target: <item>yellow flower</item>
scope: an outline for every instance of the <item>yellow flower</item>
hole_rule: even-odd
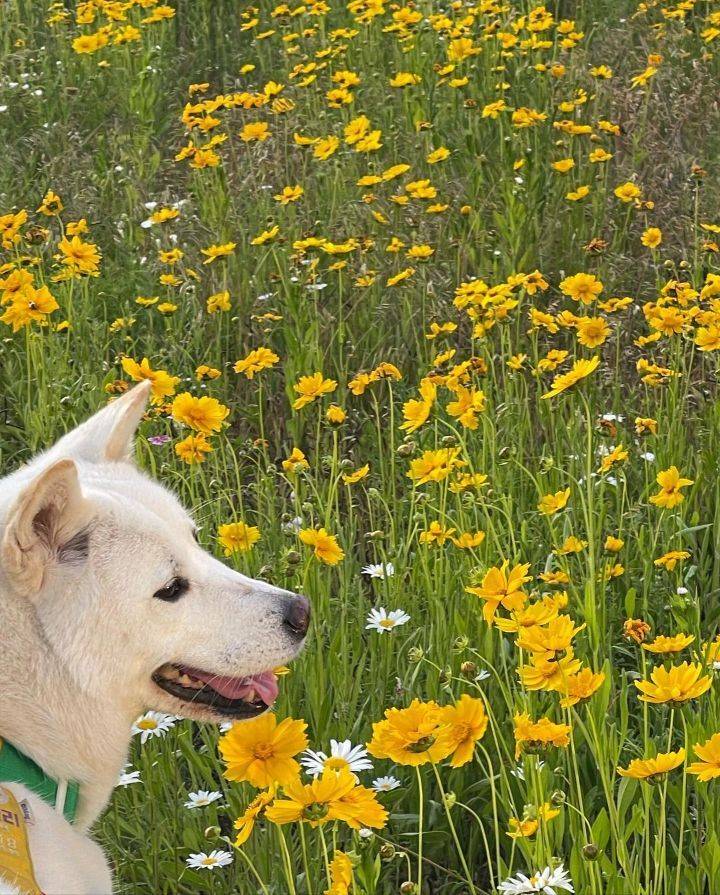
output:
[[[556,396],[579,382],[579,381],[588,376],[598,367],[600,358],[597,354],[590,359],[581,359],[576,361],[570,371],[564,374],[560,374],[553,379],[551,389],[541,396],[545,399]]]
[[[352,473],[342,475],[342,481],[347,485],[354,484],[367,476],[369,472],[369,464],[367,464]]]
[[[231,308],[230,295],[229,291],[225,290],[210,296],[207,299],[206,305],[208,313],[212,314],[223,311],[229,311]]]
[[[293,389],[301,396],[294,401],[292,406],[294,410],[300,409],[325,394],[332,393],[337,387],[337,381],[325,378],[321,372],[316,372],[315,374],[301,377]]]
[[[603,290],[603,284],[593,274],[579,273],[566,278],[560,284],[560,288],[563,293],[584,304],[590,304]]]
[[[690,485],[695,484],[693,480],[682,478],[677,467],[673,465],[657,474],[656,481],[660,487],[660,491],[649,498],[650,502],[657,506],[670,509],[681,503],[684,499],[681,489]]]
[[[0,319],[1,321],[11,326],[15,333],[24,326],[28,326],[33,322],[43,323],[48,315],[58,309],[59,305],[46,286],[44,285],[36,289],[30,285],[15,294],[10,305]]]
[[[488,718],[482,700],[463,694],[455,705],[450,705],[443,708],[441,712],[442,720],[449,725],[449,734],[454,744],[454,750],[451,756],[450,765],[454,767],[460,767],[471,761],[474,755],[474,746],[485,734],[488,724]]]
[[[569,708],[590,698],[602,685],[605,679],[605,673],[595,673],[589,668],[584,668],[577,673],[567,678],[560,690],[563,697],[560,702],[561,708]]]
[[[260,533],[258,528],[254,526],[248,526],[245,522],[240,522],[230,523],[221,525],[218,530],[218,538],[224,549],[224,555],[229,556],[236,552],[247,552],[251,550],[256,542],[260,540]]]
[[[202,264],[208,265],[216,260],[216,259],[230,255],[236,249],[236,243],[230,242],[224,244],[212,245],[205,249],[201,249],[201,251],[206,257]]]
[[[250,352],[246,357],[235,362],[233,368],[235,372],[244,374],[248,380],[252,380],[255,374],[272,367],[279,361],[279,357],[270,349],[264,347],[260,347]]]
[[[677,564],[679,562],[690,557],[690,553],[687,551],[682,551],[677,550],[671,551],[654,560],[654,565],[663,567],[669,571],[674,571]]]
[[[299,538],[304,545],[314,547],[314,555],[323,562],[330,565],[335,565],[341,561],[345,555],[343,551],[339,546],[335,537],[327,532],[325,528],[317,529],[304,529],[299,532]]]
[[[275,796],[274,787],[269,790],[260,792],[257,795],[248,806],[243,814],[235,821],[234,827],[238,832],[234,845],[239,848],[250,838],[256,822],[263,814],[268,805],[272,802]]]
[[[720,733],[714,735],[702,745],[698,744],[693,747],[695,754],[700,760],[691,764],[687,767],[687,772],[697,776],[700,781],[705,782],[720,776]]]
[[[289,475],[295,475],[298,470],[303,469],[308,469],[309,465],[305,455],[299,448],[295,447],[287,459],[282,462],[283,470]]]
[[[515,642],[518,648],[528,652],[539,658],[545,658],[551,661],[555,661],[559,655],[570,649],[575,635],[585,628],[585,623],[576,628],[571,617],[567,615],[560,615],[548,621],[546,625],[524,628]]]
[[[654,704],[662,704],[669,703],[673,705],[678,705],[686,701],[697,698],[709,690],[712,684],[712,679],[708,676],[701,676],[704,669],[701,664],[694,665],[684,662],[680,665],[667,668],[661,666],[655,667],[651,674],[651,681],[636,681],[635,685],[641,692],[640,700]]]
[[[174,394],[176,385],[180,381],[179,377],[170,376],[165,370],[153,370],[147,358],[143,358],[139,364],[129,357],[124,357],[121,361],[123,371],[135,381],[151,380],[151,399],[153,404],[163,403],[163,399]]]
[[[373,724],[373,736],[367,747],[370,754],[381,759],[387,758],[396,763],[405,766],[415,766],[441,761],[455,751],[456,743],[452,736],[450,725],[444,719],[444,710],[434,701],[422,702],[415,698],[409,707],[403,709],[393,708],[387,709],[383,720]]]
[[[459,536],[451,538],[455,546],[461,549],[471,549],[481,545],[486,536],[484,531],[479,531],[475,532],[462,532]]]
[[[522,610],[528,597],[522,589],[523,585],[533,578],[527,574],[530,567],[529,563],[516,565],[509,571],[509,562],[505,561],[501,567],[490,568],[485,575],[480,586],[470,586],[465,588],[466,592],[474,594],[484,600],[483,616],[488,624],[492,624],[499,605],[511,612]]]
[[[615,188],[614,193],[616,197],[625,203],[629,203],[639,198],[641,194],[640,188],[635,184],[631,182],[626,182]]]
[[[644,231],[641,237],[641,241],[644,246],[654,249],[660,245],[662,241],[662,232],[660,228],[654,227],[650,227]]]
[[[530,664],[521,666],[517,672],[524,687],[529,690],[534,691],[540,690],[547,691],[562,691],[569,677],[578,673],[582,664],[580,660],[575,659],[573,648],[568,648],[565,654],[561,659],[549,658],[539,654],[532,654]]]
[[[51,190],[48,190],[43,199],[41,205],[38,207],[37,211],[47,216],[56,216],[62,211],[64,206],[60,197]]]
[[[330,877],[330,888],[323,895],[349,895],[351,886],[353,885],[353,866],[349,857],[344,853],[340,851],[335,851],[333,859],[330,863],[329,867]]]
[[[604,549],[609,552],[617,552],[621,550],[624,545],[624,541],[622,539],[615,537],[611,535],[608,535],[604,544]]]
[[[610,334],[611,330],[605,319],[601,317],[578,317],[575,322],[579,343],[585,347],[590,348],[594,348],[602,345]]]
[[[279,234],[280,230],[279,225],[275,225],[263,231],[251,240],[250,244],[254,246],[263,245],[271,241]]]
[[[670,637],[661,635],[655,637],[652,642],[642,644],[642,649],[659,654],[665,654],[676,653],[681,651],[694,642],[695,636],[681,633]]]
[[[570,488],[563,491],[559,491],[554,494],[549,494],[542,497],[538,506],[539,512],[544,515],[552,515],[563,509],[567,504],[570,494]]]
[[[240,139],[246,142],[263,142],[270,137],[270,130],[267,122],[252,122],[244,125],[239,134]]]
[[[419,540],[419,544],[437,544],[441,546],[448,540],[453,538],[456,528],[446,528],[440,522],[436,520],[432,522],[427,530],[420,533]]]
[[[686,750],[682,748],[676,752],[662,753],[653,758],[647,759],[636,759],[630,762],[629,766],[625,769],[618,767],[616,772],[621,776],[641,780],[651,783],[659,782],[666,774],[682,765],[686,757]]]
[[[281,193],[274,195],[274,199],[282,205],[286,205],[299,199],[304,194],[304,190],[301,186],[298,185],[294,186],[288,186],[284,187]]]
[[[205,435],[221,431],[223,421],[229,416],[229,409],[214,398],[207,396],[198,398],[186,392],[175,397],[170,411],[174,419]]]
[[[247,781],[257,788],[265,788],[274,784],[289,785],[299,777],[300,767],[294,757],[308,747],[308,740],[305,731],[307,726],[304,721],[287,718],[278,722],[274,713],[267,713],[255,719],[234,724],[230,731],[219,740],[219,751],[226,765],[224,776],[229,780],[237,782]]]
[[[208,442],[204,434],[190,435],[175,445],[175,451],[179,458],[189,465],[193,465],[201,463],[206,459],[206,454],[210,453],[213,449],[212,445]]]
[[[588,546],[588,542],[580,539],[573,535],[569,535],[565,540],[561,546],[555,551],[560,555],[567,555],[573,553],[580,553]]]
[[[465,464],[459,458],[460,448],[444,448],[433,451],[425,451],[420,458],[412,460],[407,475],[417,486],[432,482],[439,482],[445,479],[455,469]]]
[[[378,803],[375,793],[358,784],[354,775],[347,769],[336,771],[329,769],[308,784],[303,784],[297,776],[284,786],[284,798],[275,800],[266,810],[266,818],[279,825],[296,822],[308,822],[312,828],[337,820],[343,821],[354,829],[365,827],[383,828],[387,819],[387,811]]]
[[[346,412],[339,406],[335,404],[331,404],[327,409],[325,415],[327,421],[334,425],[340,425],[346,420],[347,416]]]
[[[566,724],[556,724],[546,717],[540,718],[537,722],[533,722],[528,714],[523,713],[514,715],[514,733],[516,744],[515,756],[516,761],[523,752],[534,754],[544,751],[551,746],[562,748],[567,747],[569,743],[570,726]]]

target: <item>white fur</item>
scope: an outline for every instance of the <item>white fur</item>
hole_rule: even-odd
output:
[[[193,522],[172,493],[140,472],[129,460],[134,432],[147,404],[148,384],[142,383],[61,439],[54,447],[0,482],[0,735],[39,764],[52,777],[79,781],[81,798],[75,827],[21,786],[11,785],[18,798],[28,798],[37,822],[30,828],[31,852],[39,884],[46,895],[104,895],[111,891],[110,875],[102,851],[84,834],[106,805],[126,760],[132,721],[148,707],[200,720],[220,720],[212,710],[177,700],[152,683],[151,674],[166,661],[180,663],[235,677],[260,673],[293,659],[302,646],[283,625],[283,613],[293,595],[236,573],[202,550],[195,542]],[[174,604],[152,598],[154,593],[178,575],[189,579],[191,589]],[[87,557],[63,554],[61,548],[84,530],[90,535]],[[13,891],[0,882],[0,895]]]

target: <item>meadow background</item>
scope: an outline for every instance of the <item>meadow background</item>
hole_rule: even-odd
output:
[[[466,765],[452,769],[444,759],[416,769],[376,757],[361,782],[393,774],[402,785],[378,797],[390,813],[386,827],[367,835],[336,822],[328,836],[260,819],[248,842],[235,851],[233,825],[257,791],[224,778],[216,728],[178,723],[162,736],[135,737],[129,773],[96,830],[116,866],[119,892],[320,894],[328,888],[324,850],[343,849],[354,866],[354,882],[333,881],[333,893],[451,895],[504,892],[549,891],[516,875],[563,865],[577,892],[595,895],[699,895],[720,891],[719,785],[687,771],[700,745],[720,731],[718,684],[690,700],[678,690],[656,705],[640,702],[635,685],[657,666],[691,662],[713,679],[720,614],[717,357],[720,348],[719,7],[716,2],[500,2],[396,3],[368,0],[248,5],[225,0],[47,3],[7,0],[0,4],[0,275],[2,279],[0,457],[7,473],[137,379],[153,375],[157,399],[138,437],[139,461],[193,507],[203,544],[223,556],[219,526],[243,522],[261,535],[254,545],[240,538],[227,560],[244,572],[309,595],[314,608],[311,642],[282,680],[277,716],[305,719],[312,748],[328,751],[331,738],[365,744],[386,709],[418,699],[451,706],[463,693],[482,701],[489,723]],[[566,680],[534,690],[517,670],[533,661],[511,632],[485,622],[487,572],[529,563],[523,608],[566,592],[573,652],[597,677],[588,700],[562,708]],[[172,399],[184,392],[211,396],[230,410],[222,428],[198,444]],[[514,715],[570,726],[565,746],[534,742],[517,756]],[[617,766],[686,748],[672,772],[643,780],[617,775]],[[674,466],[686,480],[681,503],[652,504],[657,474]],[[328,565],[296,533],[321,527],[335,537],[345,557]],[[548,399],[554,377],[594,357],[598,368]],[[365,626],[371,608],[406,612],[410,620],[382,632]],[[233,863],[210,869],[187,867],[188,856],[215,849],[233,853]],[[278,358],[251,378],[233,366],[262,346]],[[327,391],[295,410],[299,381],[318,371]],[[187,794],[202,789],[223,793],[208,807],[186,809]],[[639,641],[685,634],[653,654]],[[390,562],[395,572],[378,578],[361,570]],[[569,641],[544,656],[567,661]],[[512,628],[518,605],[498,609]],[[707,765],[720,772],[720,745]],[[298,448],[306,465],[286,462]]]

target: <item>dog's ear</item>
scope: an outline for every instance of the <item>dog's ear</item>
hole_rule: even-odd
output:
[[[93,462],[129,460],[132,456],[135,432],[145,412],[150,392],[151,381],[145,380],[106,406],[61,439],[50,452],[50,456],[68,456]]]
[[[75,562],[87,553],[88,540],[87,527],[91,518],[91,506],[81,493],[75,462],[64,458],[50,465],[24,488],[11,509],[0,548],[3,568],[17,589],[31,596],[41,589],[46,570],[51,562]]]

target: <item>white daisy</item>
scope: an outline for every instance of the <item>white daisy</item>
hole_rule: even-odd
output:
[[[140,735],[141,744],[144,744],[149,738],[156,737],[162,737],[175,725],[176,719],[173,715],[155,711],[149,711],[137,719],[132,728],[132,735]]]
[[[303,526],[303,521],[301,517],[297,516],[292,519],[284,523],[282,527],[285,532],[292,534],[297,534]]]
[[[391,630],[397,626],[405,624],[410,620],[410,616],[401,609],[392,610],[389,614],[382,606],[378,609],[372,608],[367,618],[366,629],[372,629],[376,630],[380,633]]]
[[[537,872],[529,878],[522,873],[501,883],[498,890],[502,895],[557,895],[561,890],[567,892],[574,893],[574,889],[568,874],[564,869],[560,864],[554,871],[549,867]]]
[[[383,793],[389,792],[398,788],[402,785],[398,779],[393,776],[387,776],[383,777],[380,777],[373,780],[371,785],[373,790],[376,792]]]
[[[213,850],[210,854],[202,853],[190,854],[186,861],[187,866],[196,869],[214,869],[217,867],[227,866],[233,862],[233,857],[231,853],[223,850]]]
[[[346,768],[354,773],[366,770],[372,770],[373,765],[364,746],[360,745],[353,746],[350,740],[345,740],[341,742],[331,739],[331,747],[329,755],[321,751],[306,750],[299,759],[308,774],[314,777],[318,776],[326,769],[340,770]]]
[[[117,787],[125,787],[133,784],[142,782],[140,778],[140,770],[129,770],[130,765],[126,765],[120,775],[116,784]]]
[[[222,792],[199,790],[198,792],[188,792],[188,800],[184,804],[185,808],[192,809],[205,807],[222,797]]]
[[[392,577],[395,571],[393,563],[381,563],[379,564],[368,564],[362,568],[362,574],[363,574],[375,579],[384,579]]]

